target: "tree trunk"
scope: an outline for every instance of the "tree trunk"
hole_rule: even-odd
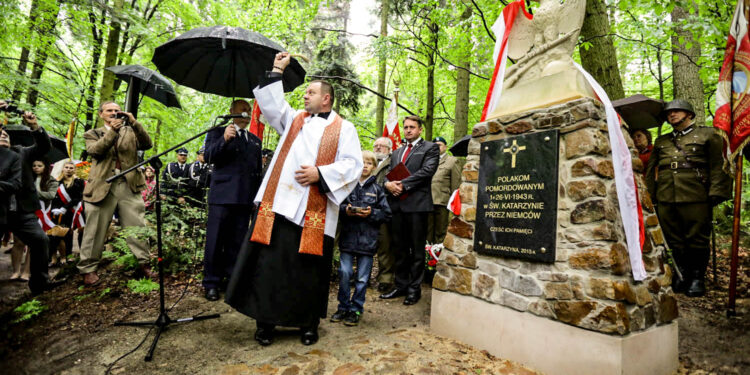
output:
[[[618,66],[616,52],[610,33],[610,25],[605,0],[587,0],[585,19],[580,33],[584,41],[592,43],[589,49],[579,48],[579,52],[583,68],[591,74],[603,88],[611,100],[619,99],[624,97],[624,91]]]
[[[377,135],[379,136],[383,134],[384,120],[384,108],[385,106],[384,99],[378,95],[376,103],[376,123]],[[386,59],[382,56],[379,61],[378,70],[378,82],[377,91],[384,95],[388,95],[385,93],[386,79]],[[387,36],[387,24],[389,9],[389,0],[381,0],[381,17],[380,19],[381,23],[380,34],[383,38]]]
[[[42,14],[41,21],[39,25],[38,32],[41,42],[36,51],[36,57],[32,67],[32,73],[30,79],[31,85],[27,97],[27,103],[36,108],[38,101],[39,93],[37,88],[43,74],[49,51],[55,39],[55,35],[54,31],[60,9],[60,3],[56,1],[54,3],[44,4],[50,6],[40,9],[40,14]]]
[[[467,48],[461,51],[460,59],[458,62],[459,69],[457,69],[456,86],[455,111],[455,118],[453,140],[454,143],[464,136],[468,133],[468,118],[470,87],[470,74],[469,74],[471,55],[471,50]],[[464,37],[464,42],[470,45],[471,23],[465,22],[462,36]],[[473,8],[467,6],[461,16],[461,20],[464,22],[472,16]]]
[[[27,46],[23,46],[18,64],[17,72],[19,80],[14,85],[11,97],[16,102],[20,101],[21,96],[24,90],[24,83],[28,61],[30,56],[30,50]],[[35,25],[38,12],[39,0],[33,0],[31,4],[28,20],[29,20],[29,31],[28,35],[30,39],[34,34]]]
[[[430,43],[433,50],[427,52],[428,59],[427,64],[426,100],[425,102],[426,106],[424,123],[425,131],[425,139],[429,141],[433,139],[434,111],[435,102],[434,95],[435,89],[434,85],[435,77],[435,50],[437,50],[438,38],[438,25],[434,22],[429,25],[430,37]]]
[[[107,42],[107,46],[105,56],[104,66],[107,67],[115,65],[117,61],[117,54],[119,47],[120,33],[121,29],[119,23],[114,16],[114,14],[118,14],[123,8],[124,4],[124,0],[115,0],[112,10],[112,20],[110,23],[110,29]],[[114,99],[114,87],[115,75],[111,72],[105,69],[104,72],[100,93],[100,103]]]
[[[86,102],[86,117],[85,130],[87,131],[95,127],[95,119],[94,114],[97,112],[95,106],[94,99],[96,87],[96,83],[99,75],[101,51],[102,53],[103,38],[102,34],[97,28],[97,20],[93,11],[89,13],[89,17],[91,24],[91,29],[93,41],[91,73],[90,73],[85,102]],[[105,17],[104,11],[100,20],[103,27]]]
[[[684,29],[681,25],[682,21],[688,18],[689,14],[685,9],[675,5],[671,14],[675,34],[672,38],[672,43],[673,97],[687,100],[692,104],[696,113],[696,124],[703,127],[705,120],[705,113],[703,83],[699,74],[699,67],[697,63],[701,53],[699,41],[694,38],[692,32]],[[693,8],[695,14],[698,11],[696,2],[692,2],[688,5]],[[685,43],[681,44],[679,41],[681,37]]]

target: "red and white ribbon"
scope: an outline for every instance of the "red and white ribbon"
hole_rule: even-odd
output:
[[[35,213],[38,218],[39,224],[45,232],[55,226],[55,223],[51,220],[50,213],[50,207],[46,207],[45,203],[41,200],[39,201],[41,209],[36,210]]]
[[[75,209],[71,227],[72,229],[85,227],[85,222],[83,212],[83,201],[79,202]]]
[[[57,192],[58,197],[60,198],[63,203],[63,204],[67,205],[71,200],[71,199],[65,187],[64,183],[60,183]]]

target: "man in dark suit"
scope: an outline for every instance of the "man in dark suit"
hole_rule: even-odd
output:
[[[206,193],[209,187],[212,169],[211,165],[205,162],[205,146],[203,146],[197,151],[196,161],[190,165],[188,175],[189,179],[188,184],[189,188],[190,204],[196,207],[205,207],[206,199]]]
[[[219,288],[224,286],[231,274],[244,237],[247,232],[254,199],[261,182],[262,174],[261,154],[262,144],[259,138],[247,130],[250,118],[235,118],[233,124],[215,129],[208,133],[205,142],[206,162],[213,165],[208,201],[209,206],[204,265],[204,274],[203,285],[206,291],[205,298],[213,302],[219,299]],[[251,106],[245,100],[235,100],[229,109],[233,115],[251,111]]]
[[[420,136],[422,129],[422,120],[417,116],[407,116],[403,122],[405,144],[391,154],[391,171],[400,163],[404,163],[411,175],[399,181],[387,181],[384,186],[389,193],[389,204],[393,213],[391,224],[392,246],[395,250],[396,259],[395,266],[395,288],[379,297],[383,299],[388,299],[405,296],[404,305],[415,305],[421,297],[421,285],[424,275],[425,254],[424,250],[426,241],[428,213],[432,212],[431,180],[437,169],[439,161],[439,148],[436,144],[423,140]]]
[[[45,155],[51,148],[49,137],[42,127],[38,125],[35,115],[30,112],[25,112],[22,117],[24,124],[29,126],[35,144],[27,147],[15,146],[11,147],[11,140],[6,131],[0,131],[0,176],[4,176],[0,182],[0,204],[7,204],[6,220],[4,224],[0,220],[0,233],[10,231],[28,246],[30,253],[30,272],[29,285],[32,295],[38,295],[56,285],[50,282],[48,272],[48,237],[39,224],[38,219],[35,213],[40,207],[32,169],[33,161]],[[0,110],[4,109],[8,104],[0,100]],[[14,151],[18,158],[11,155]]]

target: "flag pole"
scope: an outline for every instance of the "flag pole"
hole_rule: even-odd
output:
[[[734,201],[734,211],[731,249],[729,297],[727,308],[727,317],[736,316],[735,301],[736,303],[736,294],[738,267],[739,239],[740,225],[741,201],[743,160],[742,152],[737,153],[736,167]]]

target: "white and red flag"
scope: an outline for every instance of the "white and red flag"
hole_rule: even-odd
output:
[[[450,211],[456,216],[460,215],[461,211],[461,201],[459,191],[459,189],[456,189],[451,195],[450,197],[446,208]]]
[[[528,19],[532,19],[533,15],[528,12],[526,8],[523,0],[518,0],[507,5],[495,22],[492,29],[496,37],[496,42],[493,54],[493,58],[495,65],[488,92],[487,94],[480,121],[485,121],[487,115],[492,113],[497,106],[501,95],[508,54],[508,39],[517,15],[521,10]]]
[[[249,127],[249,131],[257,136],[262,142],[263,136],[265,125],[260,121],[261,111],[256,99],[254,101],[253,107],[251,115],[251,121]]]
[[[397,93],[391,102],[391,104],[388,111],[388,115],[384,129],[383,136],[391,139],[392,143],[392,150],[395,150],[399,147],[401,139],[398,120]]]
[[[738,0],[731,26],[725,52],[724,61],[721,69],[717,86],[717,105],[713,125],[720,130],[721,135],[725,138],[731,154],[730,160],[735,160],[736,155],[747,144],[750,133],[750,88],[750,37],[748,33],[748,13],[750,9],[750,3],[746,0]]]

